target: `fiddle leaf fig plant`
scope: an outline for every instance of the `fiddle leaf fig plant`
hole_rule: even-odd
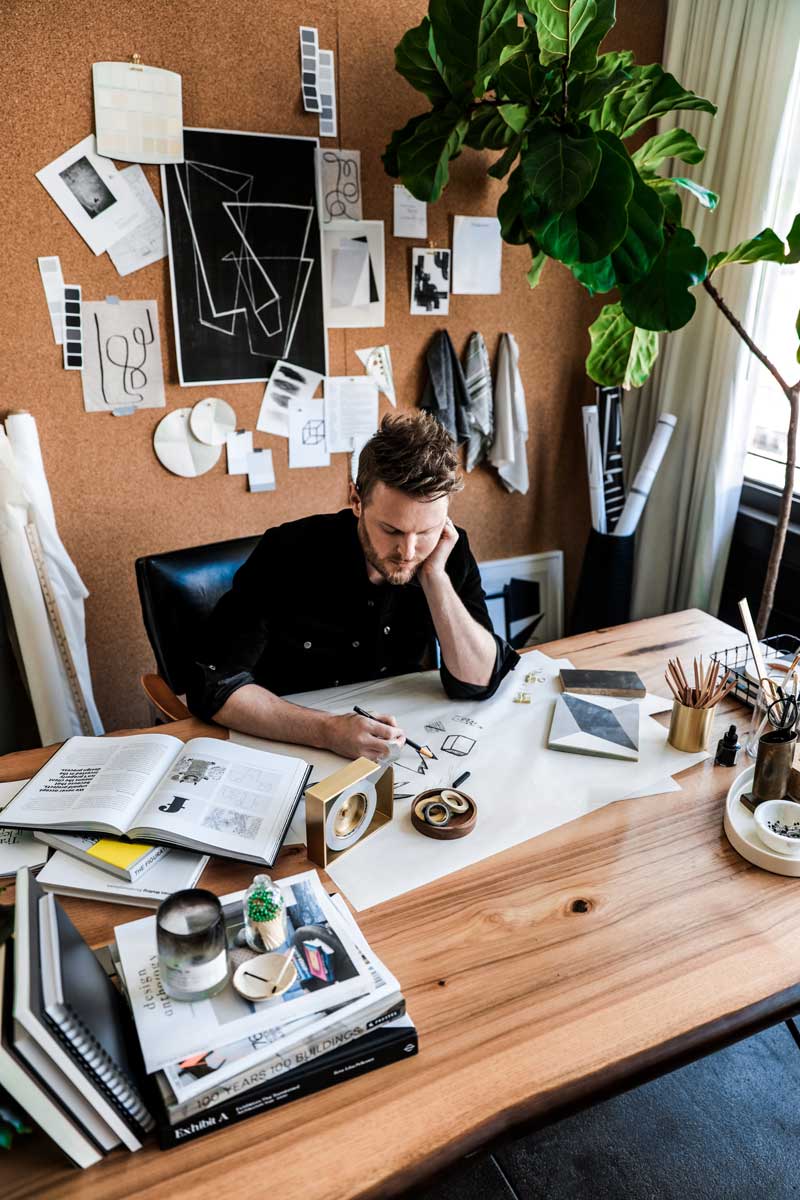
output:
[[[753,343],[710,281],[722,266],[768,261],[787,264],[800,261],[800,214],[795,220],[786,242],[768,228],[730,250],[707,255],[683,220],[683,199],[689,194],[710,211],[719,203],[716,193],[684,175],[662,173],[672,163],[699,164],[706,153],[690,132],[680,128],[654,134],[632,151],[627,141],[655,119],[672,112],[692,110],[716,114],[714,103],[688,90],[659,64],[637,65],[630,50],[601,52],[602,41],[615,23],[615,0],[456,0],[429,0],[428,15],[402,38],[395,51],[397,71],[426,99],[427,107],[392,135],[383,157],[385,169],[419,199],[433,204],[447,186],[451,161],[467,149],[499,152],[486,170],[491,177],[506,182],[496,208],[503,239],[512,244],[529,246],[532,261],[527,276],[531,288],[539,286],[547,259],[557,261],[591,296],[615,292],[591,326],[586,371],[599,384],[638,388],[647,380],[658,354],[660,333],[678,330],[690,321],[696,309],[695,289],[701,285],[760,361],[770,370],[790,403],[786,482],[757,623],[763,636],[770,613],[791,507],[796,452],[800,382],[791,386]]]

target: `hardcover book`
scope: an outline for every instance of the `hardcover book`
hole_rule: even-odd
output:
[[[102,870],[118,878],[131,882],[147,871],[170,851],[165,847],[108,838],[61,833],[54,831],[38,831],[33,834],[37,840],[78,860]]]

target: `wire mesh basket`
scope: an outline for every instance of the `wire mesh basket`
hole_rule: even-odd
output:
[[[735,675],[736,681],[732,694],[750,707],[754,706],[758,689],[758,683],[746,674],[747,665],[752,659],[749,643],[746,642],[730,649],[713,653],[710,657],[726,671]],[[767,668],[778,659],[785,660],[787,666],[800,649],[800,637],[788,634],[779,634],[762,639],[760,643]]]

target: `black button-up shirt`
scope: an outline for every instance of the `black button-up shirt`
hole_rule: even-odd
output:
[[[282,695],[407,673],[432,665],[435,631],[424,592],[416,578],[406,585],[370,583],[353,512],[349,508],[337,513],[314,516],[268,529],[246,562],[236,573],[231,590],[220,599],[201,635],[192,679],[186,693],[191,712],[210,721],[233,692],[245,684],[255,683]],[[462,529],[445,567],[455,590],[472,617],[491,633],[491,626],[478,569]],[[504,676],[519,660],[518,655],[497,635],[496,663],[490,680],[484,688],[457,680],[442,661],[440,672],[444,691],[453,699],[483,699],[492,695]]]

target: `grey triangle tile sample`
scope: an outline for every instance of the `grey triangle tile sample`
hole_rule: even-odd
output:
[[[568,752],[624,759],[634,761],[638,760],[639,733],[639,705],[634,702],[607,708],[566,692],[556,700],[548,742],[549,748]]]

